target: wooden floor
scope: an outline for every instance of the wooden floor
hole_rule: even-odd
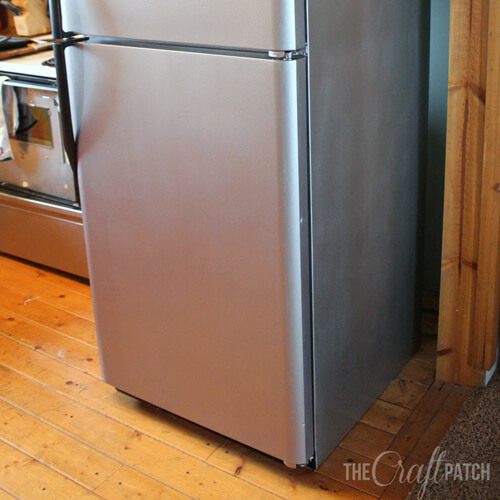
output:
[[[385,489],[370,481],[347,481],[345,463],[371,463],[382,452],[388,450],[378,469],[383,480],[389,482],[396,472],[397,453],[403,458],[405,467],[426,462],[451,423],[469,393],[468,389],[434,381],[435,343],[429,341],[380,397],[318,471],[290,470],[277,461],[118,392],[101,380],[93,319],[90,287],[84,282],[0,255],[0,499],[15,497],[24,499],[100,497],[118,499],[141,497],[152,499],[181,497],[247,499],[274,498],[404,498],[411,485],[396,482]]]

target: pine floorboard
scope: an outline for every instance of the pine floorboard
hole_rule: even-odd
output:
[[[428,462],[434,448],[444,436],[471,390],[435,381],[435,340],[429,339],[316,472],[306,469],[290,470],[278,461],[115,390],[101,379],[90,288],[87,281],[0,254],[0,498],[107,498],[112,499],[135,498],[292,498],[300,499],[343,498],[404,498],[412,485],[396,481],[398,459],[407,467]],[[387,488],[369,481],[346,479],[345,463],[372,463],[385,451],[377,469]]]

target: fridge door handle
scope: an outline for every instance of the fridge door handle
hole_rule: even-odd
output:
[[[57,78],[59,100],[60,118],[62,139],[64,150],[73,173],[75,189],[76,202],[80,207],[80,197],[78,176],[77,145],[74,134],[73,124],[70,101],[68,80],[65,55],[65,49],[69,46],[89,39],[83,36],[79,36],[74,33],[64,31],[62,24],[62,18],[60,0],[49,0],[53,40],[53,48]]]

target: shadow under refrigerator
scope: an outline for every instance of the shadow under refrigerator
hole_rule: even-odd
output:
[[[104,379],[119,389],[286,462],[290,466],[321,463],[413,353],[414,337],[420,155],[425,94],[427,2],[416,0],[150,0],[143,10],[132,0],[51,1],[56,57],[67,148],[78,169],[97,329]]]

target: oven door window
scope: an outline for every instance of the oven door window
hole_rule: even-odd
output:
[[[50,113],[48,108],[38,106],[19,101],[18,110],[19,108],[19,125],[11,138],[28,143],[40,145],[53,148],[53,140]]]
[[[10,142],[14,159],[2,163],[0,170],[0,189],[21,192],[30,196],[34,193],[43,196],[72,203],[76,200],[74,173],[65,157],[61,134],[57,89],[21,82],[13,82],[16,96],[16,106],[13,111],[18,119],[12,121],[16,123],[15,129],[10,131]]]

